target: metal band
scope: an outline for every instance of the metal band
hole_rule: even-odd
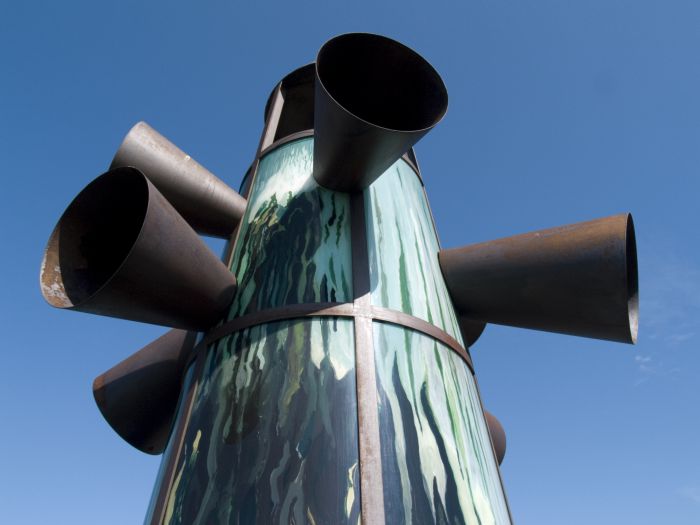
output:
[[[212,329],[206,335],[195,347],[195,352],[234,332],[241,331],[254,326],[283,320],[313,316],[329,316],[352,317],[354,312],[352,303],[307,303],[282,306],[284,307],[268,309],[238,317]]]
[[[445,331],[430,323],[424,320],[402,312],[386,308],[373,306],[371,309],[371,315],[373,319],[384,322],[399,325],[420,332],[437,340],[458,354],[466,363],[474,375],[474,367],[469,352],[454,338]]]
[[[311,137],[315,134],[313,129],[307,129],[309,130],[304,130],[287,135],[279,139],[272,143],[268,146],[259,151],[257,158],[261,158],[271,151],[287,143],[302,139],[303,138]]]
[[[314,129],[308,129],[293,133],[285,136],[281,138],[260,150],[256,156],[256,160],[260,159],[268,153],[277,148],[287,143],[313,136],[314,134]],[[408,153],[404,153],[400,158],[414,171],[422,185],[424,185],[418,164],[412,160]]]
[[[237,331],[241,331],[256,325],[291,319],[309,317],[361,317],[377,321],[398,325],[424,334],[440,342],[455,352],[462,358],[474,374],[474,369],[470,353],[457,340],[440,328],[424,320],[403,312],[381,307],[360,305],[355,303],[307,303],[287,305],[279,308],[268,309],[238,317],[212,329],[205,336],[195,347],[192,356],[218,340]]]

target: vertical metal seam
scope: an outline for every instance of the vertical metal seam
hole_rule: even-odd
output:
[[[201,372],[203,368],[205,357],[203,352],[198,352],[195,363],[191,366],[195,367],[191,384],[185,398],[183,400],[186,405],[181,417],[175,422],[176,426],[173,430],[173,439],[176,447],[169,456],[165,474],[160,484],[158,496],[151,521],[151,525],[162,525],[165,517],[165,513],[175,475],[176,468],[183,446],[187,428],[191,413],[195,395],[199,385]]]
[[[360,486],[361,516],[363,525],[377,525],[385,523],[378,407],[372,319],[364,316],[355,316],[354,321],[358,435]],[[367,310],[371,307],[370,294],[370,273],[364,207],[364,196],[361,191],[350,194],[353,292],[354,305],[361,310]]]
[[[284,102],[284,96],[282,90],[282,82],[280,82],[275,91],[274,99],[270,107],[269,112],[266,116],[264,129],[260,139],[256,153],[256,158],[260,156],[260,152],[274,142],[274,136],[278,127]]]

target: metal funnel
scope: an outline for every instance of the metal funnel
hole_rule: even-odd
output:
[[[635,234],[631,214],[623,214],[606,218],[535,232],[454,249],[442,250],[439,255],[441,268],[454,304],[460,317],[485,322],[629,343],[636,342],[638,327],[638,285]]]
[[[185,329],[206,329],[221,319],[235,292],[236,282],[232,274],[144,175],[135,168],[117,168],[102,175],[89,184],[69,205],[49,238],[41,266],[40,283],[43,296],[51,306]]]
[[[141,170],[190,225],[193,229],[202,234],[227,238],[242,218],[246,205],[246,200],[234,190],[144,122],[138,122],[127,134],[113,159],[110,169],[131,166]]]
[[[484,409],[484,414],[491,439],[498,464],[501,465],[505,456],[506,450],[506,434],[499,420],[491,413],[485,410]]]
[[[442,119],[447,109],[447,91],[441,78],[432,66],[417,53],[400,43],[382,36],[363,33],[351,33],[335,37],[322,46],[317,56],[314,116],[314,178],[320,185],[335,190],[350,192],[367,187]]]
[[[137,449],[150,454],[161,454],[165,448],[171,429],[181,389],[185,365],[194,345],[196,333],[177,329],[173,329],[96,378],[93,383],[93,395],[102,415],[112,428],[126,441]]]

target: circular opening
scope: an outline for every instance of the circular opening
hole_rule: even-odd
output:
[[[370,124],[397,131],[417,131],[431,128],[443,117],[447,108],[447,91],[441,78],[432,66],[413,50],[391,39],[377,35],[358,33],[339,35],[328,41],[319,51],[316,67],[319,81],[328,94],[344,109]]]
[[[101,175],[80,192],[63,214],[49,240],[44,257],[41,277],[42,291],[47,301],[54,306],[61,307],[75,306],[85,301],[106,284],[118,269],[130,252],[141,230],[148,206],[148,184],[141,172],[133,168],[118,168]]]
[[[638,305],[639,301],[638,296],[638,276],[637,259],[636,242],[634,226],[631,214],[627,216],[626,245],[627,279],[628,301],[628,310],[630,333],[632,343],[636,343],[638,331]]]

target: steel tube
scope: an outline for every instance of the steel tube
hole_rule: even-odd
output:
[[[636,342],[638,326],[638,292],[636,247],[633,220],[629,213],[606,218],[539,231],[440,252],[440,265],[459,316],[478,321],[630,343]]]
[[[142,171],[191,226],[196,231],[203,234],[226,238],[230,235],[242,217],[246,206],[246,200],[234,190],[163,136],[144,122],[138,122],[127,134],[112,161],[110,169],[131,166]]]
[[[177,329],[173,329],[130,356],[96,378],[93,383],[93,394],[97,405],[106,421],[122,438],[137,449],[150,454],[161,454],[167,442],[180,393],[185,366],[194,345],[196,333]]]
[[[42,264],[40,279],[42,293],[49,304],[56,307],[185,329],[205,329],[219,320],[230,303],[236,288],[236,281],[231,273],[146,177],[135,168],[116,168],[97,178],[78,195],[63,214],[49,239]]]

